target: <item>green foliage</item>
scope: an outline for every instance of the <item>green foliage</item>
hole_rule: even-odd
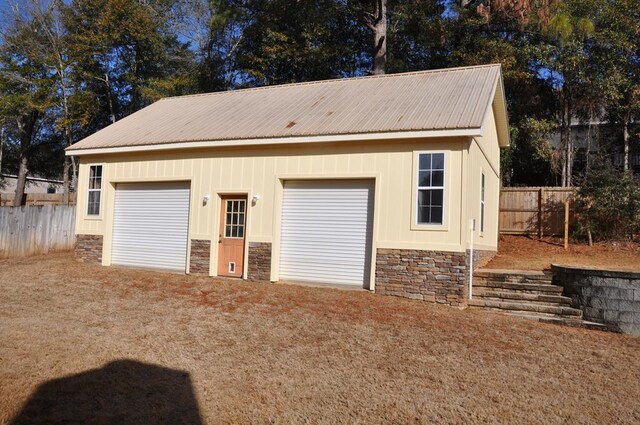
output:
[[[12,17],[3,29],[2,43],[0,47],[0,125],[4,130],[2,171],[17,174],[19,170],[19,163],[22,159],[34,173],[49,176],[60,170],[62,162],[61,150],[55,145],[59,141],[51,128],[56,107],[56,84],[45,55],[46,35],[39,30],[33,14],[21,13]]]
[[[243,85],[259,85],[319,80],[354,75],[361,67],[362,46],[360,43],[365,35],[363,29],[358,26],[347,8],[341,7],[333,0],[304,0],[291,7],[291,2],[287,0],[262,1],[258,0],[248,0],[247,4],[252,10],[251,22],[243,32],[243,38],[239,48],[239,66],[246,74],[248,78]]]
[[[449,21],[443,16],[446,10],[446,2],[441,0],[396,0],[388,2],[389,11],[388,15],[390,24],[387,31],[388,37],[388,56],[387,69],[390,73],[421,70],[445,66],[447,54],[447,37]]]
[[[520,185],[530,186],[547,185],[554,185],[553,176],[550,172],[551,168],[551,161],[553,149],[549,141],[550,135],[555,127],[553,122],[528,117],[522,120],[518,127],[512,129],[512,145],[509,152],[510,156],[510,168],[503,168],[503,176],[512,180],[502,183],[511,183],[515,182]]]
[[[154,0],[142,2],[134,0],[75,0],[62,9],[64,22],[69,34],[69,44],[76,62],[74,67],[75,77],[80,85],[91,91],[94,98],[100,99],[94,110],[103,119],[94,124],[99,127],[105,124],[104,118],[113,115],[118,119],[135,111],[164,96],[182,94],[193,91],[194,86],[190,71],[193,55],[184,43],[180,43],[172,29],[170,18],[174,2],[165,0]]]
[[[621,172],[610,167],[604,167],[599,169],[592,170],[581,182],[576,196],[578,203],[577,230],[579,235],[585,236],[589,230],[595,240],[613,240],[626,239],[633,240],[640,232],[640,179],[635,178],[628,173]]]
[[[597,42],[594,47],[593,61],[591,67],[599,80],[601,88],[599,94],[606,103],[606,113],[608,121],[621,124],[640,120],[640,10],[636,1],[630,0],[618,0],[606,3],[606,7],[597,17],[597,22],[600,29],[596,35]]]
[[[21,3],[43,12],[38,20],[16,26],[12,19],[5,19],[0,49],[0,125],[6,128],[5,166],[15,170],[19,155],[19,118],[36,117],[38,122],[33,139],[32,170],[59,172],[63,145],[80,139],[165,96],[368,74],[371,67],[372,34],[365,22],[371,23],[373,4],[370,0],[175,0],[29,0]],[[561,153],[574,154],[569,130],[572,120],[604,119],[617,129],[628,126],[631,152],[638,151],[640,111],[640,8],[637,0],[600,0],[488,2],[484,1],[461,2],[446,0],[387,0],[387,73],[491,63],[502,63],[513,145],[501,153],[504,185],[555,185],[559,178],[552,165],[563,167]],[[562,131],[561,148],[554,153],[549,143],[551,133]],[[617,135],[610,150],[620,150],[620,139]],[[612,154],[602,144],[598,155]]]

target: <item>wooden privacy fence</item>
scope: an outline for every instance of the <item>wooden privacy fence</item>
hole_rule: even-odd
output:
[[[502,188],[500,196],[499,228],[501,234],[536,234],[541,237],[545,235],[560,235],[564,234],[565,211],[564,213],[565,203],[574,193],[574,188],[548,187],[521,187],[517,188]]]
[[[55,205],[48,205],[44,206],[15,207],[0,207],[0,258],[4,258],[47,253],[51,251],[57,251],[72,250],[75,242],[75,206]]]
[[[26,198],[25,202],[26,206],[53,205],[63,205],[63,194],[33,193],[24,194]],[[0,206],[13,206],[14,194],[12,193],[0,193]],[[76,194],[70,192],[69,197],[70,204],[75,204]]]

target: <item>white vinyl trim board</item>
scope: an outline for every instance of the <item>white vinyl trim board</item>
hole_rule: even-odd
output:
[[[113,225],[112,264],[116,265],[186,272],[189,214],[189,201],[190,191],[188,182],[163,182],[161,183],[122,183],[116,185]]]
[[[374,195],[374,180],[302,180],[300,181],[285,181],[283,195],[280,250],[280,280],[350,285],[362,287],[368,286],[370,273]]]

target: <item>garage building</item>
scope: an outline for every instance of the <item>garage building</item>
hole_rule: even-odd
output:
[[[80,158],[76,230],[78,255],[88,262],[97,259],[105,266],[122,266],[255,280],[306,282],[362,288],[388,294],[464,306],[472,242],[477,265],[491,257],[497,248],[500,148],[510,145],[500,65],[481,66],[302,83],[162,99],[71,146],[66,153]]]

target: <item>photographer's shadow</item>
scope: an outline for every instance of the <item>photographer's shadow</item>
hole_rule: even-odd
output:
[[[202,424],[201,417],[188,372],[166,368],[131,360],[118,360],[105,365],[101,368],[49,381],[39,386],[28,401],[23,409],[9,424],[15,425],[30,424]]]

